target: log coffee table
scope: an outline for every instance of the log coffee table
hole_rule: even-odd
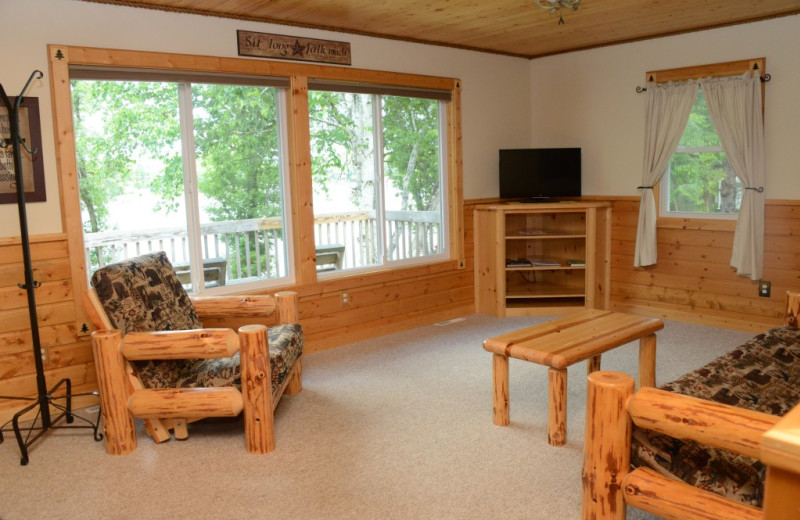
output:
[[[663,322],[659,319],[594,309],[581,312],[484,340],[484,349],[493,353],[493,420],[495,425],[509,425],[509,388],[508,361],[509,357],[548,366],[548,401],[549,405],[548,428],[548,443],[554,446],[562,446],[566,443],[567,366],[587,359],[587,374],[600,369],[601,354],[636,339],[640,339],[639,358],[639,386],[655,386],[655,362],[656,340],[655,332],[663,328]]]

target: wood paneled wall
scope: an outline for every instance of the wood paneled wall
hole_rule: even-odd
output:
[[[723,224],[700,229],[688,222],[658,230],[658,265],[642,268],[632,267],[639,202],[636,197],[594,198],[613,202],[611,294],[611,309],[757,332],[780,324],[786,289],[800,290],[800,201],[767,201],[764,279],[772,282],[772,297],[759,298],[756,283],[736,275],[729,263],[733,232]],[[473,206],[490,200],[474,200],[464,204],[465,267],[460,269],[455,261],[394,271],[341,278],[307,286],[288,287],[300,294],[300,320],[305,330],[308,353],[456,317],[475,312],[473,273]],[[89,338],[77,332],[73,284],[85,282],[71,280],[66,234],[33,237],[34,278],[42,283],[37,295],[41,342],[44,349],[48,386],[67,376],[76,384],[76,393],[97,388]],[[16,286],[24,280],[21,249],[17,239],[0,239],[0,395],[31,396],[37,392],[25,291]],[[1,400],[0,421],[4,422],[25,403]],[[346,291],[349,303],[341,302]]]
[[[465,267],[460,268],[455,261],[406,268],[392,271],[339,278],[310,285],[287,287],[298,292],[300,321],[303,326],[306,339],[306,352],[312,352],[473,313],[475,309],[473,274],[473,225],[472,204],[467,204],[464,210]],[[246,321],[233,322],[229,320],[225,326],[239,326]],[[347,292],[347,303],[343,302],[342,294]],[[210,323],[212,327],[223,323]]]
[[[42,285],[35,291],[40,340],[48,390],[64,377],[71,379],[74,394],[97,390],[91,346],[87,338],[76,335],[75,310],[66,235],[59,234],[33,237],[30,242],[34,277]],[[35,396],[37,388],[26,290],[17,287],[25,281],[21,244],[18,239],[1,239],[0,244],[0,396]],[[19,401],[1,399],[0,404],[0,424],[5,423],[16,411],[30,403]],[[84,406],[97,400],[90,398],[77,401],[75,406]]]
[[[456,261],[407,268],[391,272],[367,274],[322,282],[311,286],[286,287],[298,291],[300,321],[304,328],[307,353],[469,314],[474,313],[474,293],[472,269],[472,207],[465,211],[466,265],[461,269]],[[68,376],[75,386],[73,392],[96,391],[96,379],[89,336],[77,332],[73,283],[86,283],[82,280],[72,281],[66,234],[33,237],[32,252],[35,279],[43,284],[36,292],[40,337],[45,354],[44,363],[49,387]],[[25,281],[19,239],[0,239],[0,396],[35,396],[36,384],[26,293],[16,285]],[[0,425],[28,402],[0,400]],[[254,320],[229,321],[224,323],[206,322],[206,326],[239,326]],[[349,303],[342,303],[342,295],[346,291]],[[86,400],[77,402],[76,406],[91,404]]]
[[[770,298],[759,297],[757,283],[736,274],[730,263],[733,238],[733,224],[727,221],[693,221],[677,219],[658,219],[658,264],[642,268],[634,268],[633,263],[639,204],[638,197],[613,198],[611,301],[611,309],[735,329],[759,332],[780,324],[787,290],[800,290],[800,201],[767,200],[766,207],[764,270],[763,279],[772,282]]]

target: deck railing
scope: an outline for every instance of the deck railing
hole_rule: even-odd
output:
[[[274,278],[286,275],[288,271],[286,250],[281,218],[267,218],[217,222],[202,224],[200,231],[203,259],[227,258],[227,278],[229,282]],[[154,251],[165,251],[173,264],[188,264],[190,247],[186,229],[171,227],[138,232],[122,231],[107,231],[95,233],[86,233],[84,237],[86,261],[91,271],[108,264]],[[315,219],[315,246],[337,244],[344,246],[343,270],[379,264],[380,255],[377,244],[376,221],[374,212],[353,212],[318,215]],[[399,260],[435,254],[440,251],[441,227],[439,212],[389,211],[386,215],[387,260]]]

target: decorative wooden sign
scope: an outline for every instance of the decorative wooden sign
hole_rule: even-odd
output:
[[[318,62],[351,65],[350,43],[342,42],[246,31],[238,30],[237,34],[238,46],[238,55],[243,56]]]
[[[23,173],[22,177],[25,189],[25,202],[41,202],[46,200],[43,161],[41,155],[42,145],[38,98],[32,97],[24,97],[20,103],[19,116],[19,127],[21,136],[27,148],[21,148],[22,167]],[[0,203],[17,203],[17,179],[13,160],[14,148],[9,141],[10,137],[10,125],[9,116],[4,106],[0,103]],[[10,96],[9,101],[14,105],[16,98]]]

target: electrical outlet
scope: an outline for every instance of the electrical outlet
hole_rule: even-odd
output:
[[[341,292],[341,301],[343,306],[345,306],[349,305],[350,301],[349,299],[349,295],[347,292],[343,292],[342,294]]]
[[[769,281],[760,280],[758,283],[758,292],[760,297],[770,297],[771,293],[771,282]]]

